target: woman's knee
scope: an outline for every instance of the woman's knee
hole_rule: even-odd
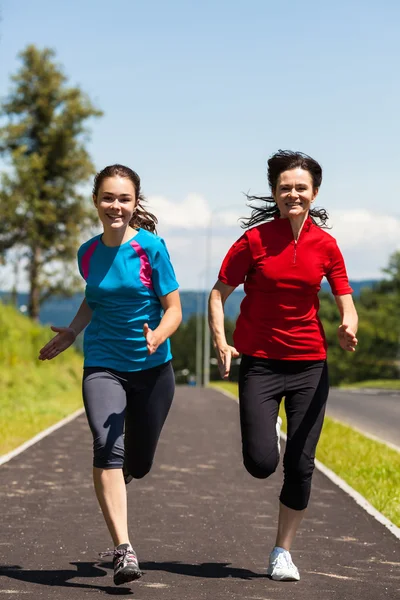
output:
[[[249,474],[256,478],[265,479],[272,475],[276,470],[279,460],[278,454],[270,455],[266,458],[259,460],[247,453],[243,453],[243,463],[245,467]]]
[[[141,479],[145,477],[150,471],[152,467],[152,462],[148,463],[143,463],[139,464],[134,462],[125,461],[124,470],[135,479]]]
[[[93,466],[97,468],[107,469],[120,468],[122,469],[124,462],[124,448],[121,440],[117,443],[109,444],[107,438],[98,437],[94,442],[93,447]]]

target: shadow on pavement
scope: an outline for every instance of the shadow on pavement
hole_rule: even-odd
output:
[[[207,578],[229,578],[227,577],[249,580],[257,578],[267,578],[267,576],[245,569],[230,567],[230,563],[221,563],[213,562],[197,564],[191,564],[183,563],[178,561],[174,562],[145,562],[141,561],[140,566],[143,571],[165,571],[171,573],[194,577]]]
[[[102,591],[110,595],[132,595],[132,591],[128,588],[117,588],[113,586],[106,586],[94,585],[68,581],[74,578],[93,578],[106,576],[110,577],[110,574],[95,565],[97,563],[87,562],[72,562],[68,564],[76,566],[76,570],[71,569],[59,570],[33,570],[25,569],[18,565],[0,565],[0,576],[20,581],[54,587],[57,586],[62,587],[88,589]]]

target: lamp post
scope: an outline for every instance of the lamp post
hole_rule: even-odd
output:
[[[229,209],[238,208],[238,205],[230,205],[215,209],[211,212],[207,228],[206,237],[205,260],[205,287],[204,312],[204,326],[203,349],[203,386],[206,387],[209,385],[210,377],[210,331],[208,323],[208,298],[207,287],[210,275],[212,259],[212,229],[213,219],[216,214],[222,211]]]
[[[212,228],[212,220],[213,216],[216,211],[213,211],[210,216],[209,222],[208,224],[206,238],[205,261],[205,282],[204,305],[204,334],[203,357],[203,386],[206,387],[209,385],[210,377],[210,331],[208,321],[208,298],[207,287],[210,273],[211,259]]]
[[[203,298],[202,297],[201,284],[199,287],[197,294],[196,319],[196,385],[201,388],[202,382],[202,346],[203,342],[202,335],[202,302]]]

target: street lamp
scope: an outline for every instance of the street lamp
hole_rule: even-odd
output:
[[[239,208],[238,205],[230,205],[215,209],[211,212],[207,228],[206,237],[205,262],[205,287],[204,312],[204,327],[203,350],[203,386],[206,387],[209,385],[210,377],[210,331],[208,323],[208,298],[207,287],[211,270],[212,254],[212,231],[213,217],[220,212],[228,209]]]
[[[202,301],[201,280],[199,277],[199,286],[197,294],[196,319],[196,384],[199,388],[202,384],[202,323],[202,316],[201,312],[202,306]]]

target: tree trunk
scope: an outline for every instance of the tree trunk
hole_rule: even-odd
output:
[[[39,271],[40,265],[40,248],[36,247],[32,249],[32,252],[30,270],[30,289],[29,300],[28,313],[31,318],[35,320],[39,320],[40,300]]]

